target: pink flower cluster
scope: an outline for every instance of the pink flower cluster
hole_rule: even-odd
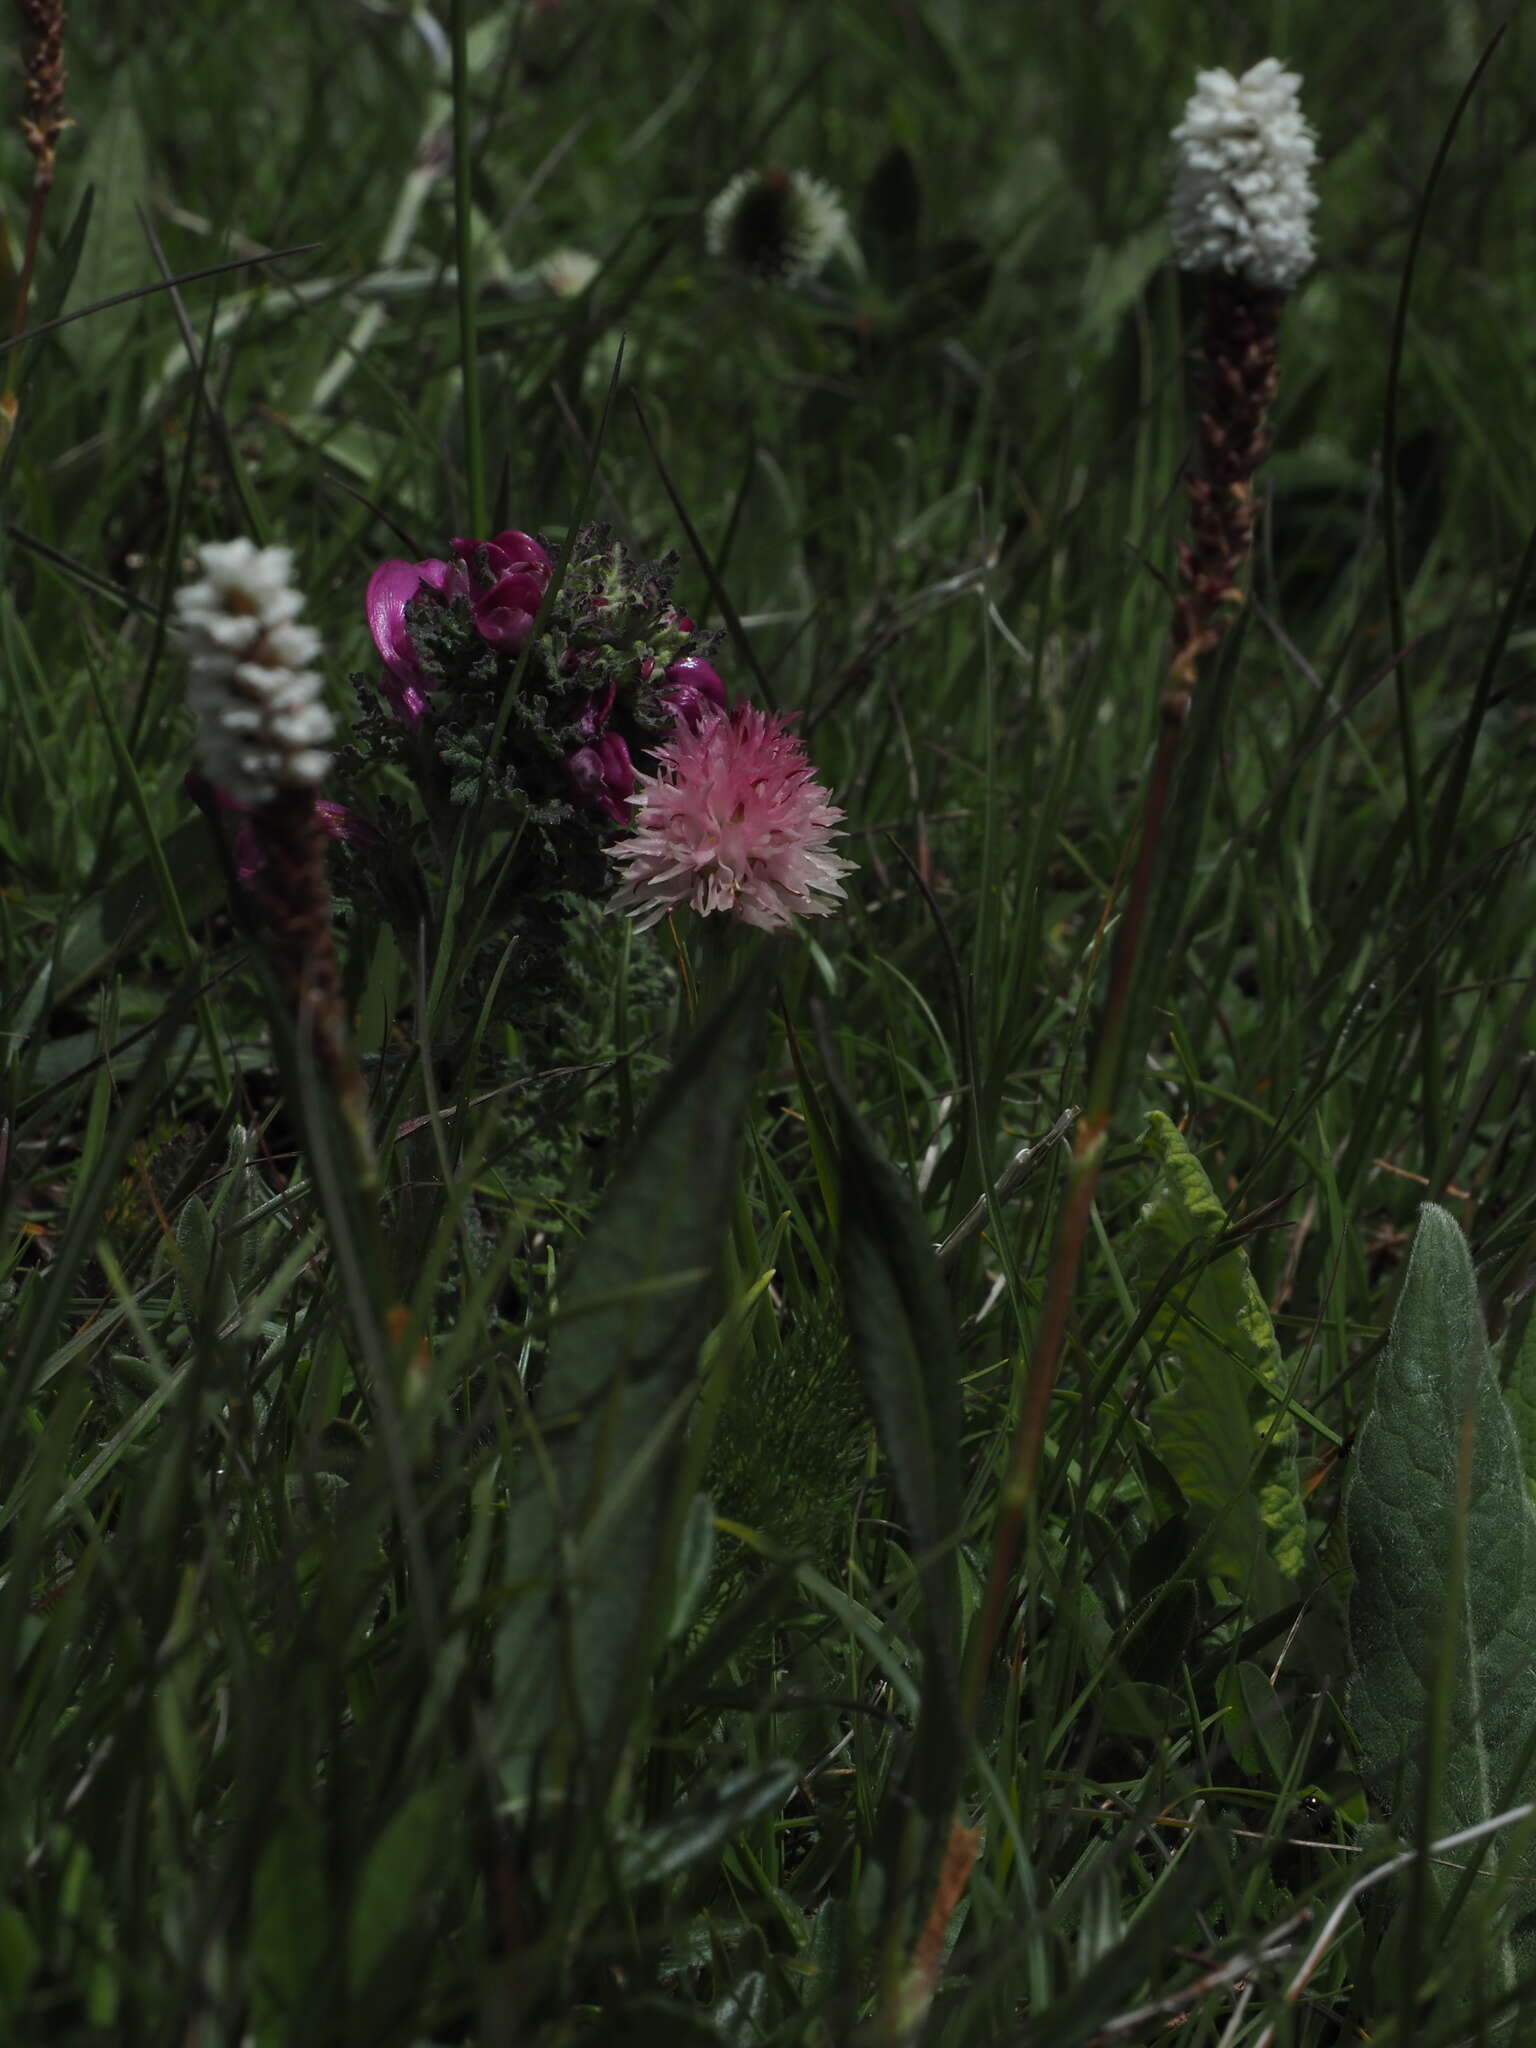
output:
[[[729,718],[718,713],[695,727],[681,722],[672,740],[656,749],[657,772],[637,777],[631,835],[609,850],[626,873],[609,907],[632,914],[641,930],[683,906],[707,915],[722,912],[767,931],[783,928],[793,916],[828,915],[844,894],[841,879],[854,865],[830,849],[843,813],[831,804],[807,759],[803,744],[782,719],[741,704]]]

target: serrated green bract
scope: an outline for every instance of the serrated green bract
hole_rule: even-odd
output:
[[[1441,1685],[1437,1782],[1428,1812],[1433,1837],[1487,1820],[1536,1791],[1536,1514],[1527,1498],[1515,1430],[1493,1374],[1470,1256],[1458,1226],[1443,1209],[1425,1204],[1369,1416],[1360,1433],[1345,1507],[1353,1578],[1348,1617],[1354,1674],[1349,1699],[1364,1777],[1406,1832],[1418,1825],[1437,1687]],[[1498,1916],[1505,1933],[1482,1950],[1503,1989],[1536,1962],[1536,1940],[1517,1928],[1536,1911],[1536,1854],[1525,1853],[1513,1894]],[[1506,1843],[1493,1843],[1483,1868],[1491,1874]],[[1448,1888],[1456,1872],[1435,1871],[1433,1881]]]
[[[1281,1599],[1303,1573],[1306,1557],[1306,1521],[1296,1462],[1296,1429],[1285,1404],[1286,1382],[1272,1321],[1240,1245],[1211,1257],[1209,1248],[1227,1227],[1227,1217],[1203,1168],[1171,1120],[1153,1111],[1144,1139],[1160,1170],[1137,1226],[1144,1286],[1153,1288],[1176,1257],[1185,1259],[1184,1271],[1156,1312],[1148,1338],[1178,1374],[1173,1387],[1150,1402],[1149,1419],[1155,1446],[1191,1507],[1211,1516],[1205,1567],[1246,1590],[1260,1577],[1263,1597]]]
[[[658,1647],[671,1615],[670,1582],[682,1521],[669,1537],[679,1445],[686,1431],[699,1351],[713,1316],[716,1267],[731,1210],[741,1133],[761,1054],[768,954],[763,953],[733,995],[690,1040],[602,1201],[558,1295],[558,1318],[534,1409],[543,1444],[522,1450],[506,1538],[506,1577],[511,1594],[495,1643],[496,1721],[510,1786],[522,1783],[536,1753],[558,1732],[578,1749],[599,1743],[615,1710],[637,1728],[643,1717],[623,1689],[638,1682],[648,1650]]]

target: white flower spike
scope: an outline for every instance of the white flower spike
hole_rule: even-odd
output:
[[[1310,177],[1317,158],[1314,134],[1299,108],[1300,77],[1269,57],[1236,78],[1224,69],[1202,71],[1173,136],[1176,158],[1171,204],[1171,235],[1180,268],[1199,272],[1220,272],[1260,289],[1291,290],[1310,267],[1315,252],[1310,217],[1317,204]]]
[[[204,545],[196,551],[202,577],[176,592],[177,629],[189,663],[188,703],[197,720],[197,758],[203,774],[238,805],[255,807],[271,802],[280,792],[318,789],[329,768],[333,723],[322,697],[322,681],[311,665],[320,651],[319,635],[296,618],[305,600],[293,585],[291,552],[284,547],[257,548],[246,538]]]

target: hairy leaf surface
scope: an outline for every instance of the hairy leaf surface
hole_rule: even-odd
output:
[[[1433,1836],[1483,1822],[1536,1790],[1536,1516],[1527,1497],[1515,1430],[1492,1370],[1471,1260],[1460,1230],[1447,1211],[1425,1204],[1368,1419],[1360,1432],[1346,1506],[1353,1576],[1349,1620],[1354,1672],[1349,1707],[1368,1784],[1408,1832],[1417,1824],[1438,1703],[1439,1755],[1428,1811]],[[1536,1855],[1525,1855],[1509,1927],[1490,1960],[1504,1986],[1536,1960],[1536,1945],[1519,1921],[1536,1913]]]

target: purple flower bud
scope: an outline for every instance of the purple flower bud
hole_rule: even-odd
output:
[[[627,746],[619,735],[608,733],[591,746],[579,749],[567,758],[566,769],[573,790],[577,797],[617,824],[625,822],[628,816],[627,800],[635,786],[634,770]]]
[[[726,696],[723,681],[710,662],[699,656],[682,656],[665,670],[666,685],[661,693],[663,702],[670,708],[675,719],[696,733],[706,721],[725,710]]]
[[[352,845],[370,849],[383,845],[382,836],[378,829],[346,805],[326,799],[317,799],[314,805],[314,814],[323,831],[331,838]]]
[[[267,857],[255,827],[249,818],[243,818],[236,830],[233,847],[233,858],[238,881],[243,886],[249,885],[253,878],[267,866]]]
[[[459,574],[467,578],[481,563],[492,579],[488,587],[470,591],[475,628],[488,643],[519,653],[526,643],[554,566],[547,554],[531,536],[517,530],[506,530],[487,542],[459,536],[451,541]]]
[[[594,693],[589,699],[579,721],[579,728],[584,738],[591,740],[603,731],[613,706],[617,687],[611,680],[603,689]]]

